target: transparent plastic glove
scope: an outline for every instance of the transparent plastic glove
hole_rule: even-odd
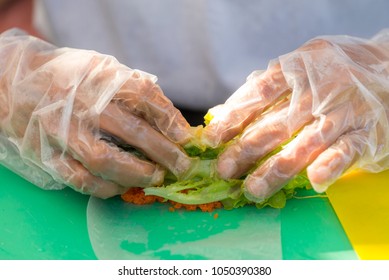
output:
[[[205,141],[213,147],[232,140],[218,159],[217,170],[222,178],[236,178],[249,171],[244,183],[247,198],[258,202],[272,195],[297,174],[307,168],[308,177],[316,191],[321,192],[348,170],[356,168],[377,172],[389,168],[389,31],[385,30],[371,40],[340,36],[330,36],[313,39],[294,51],[280,57],[270,63],[268,69],[262,73],[256,72],[249,76],[247,82],[223,104],[212,108],[209,112],[213,119],[205,129],[204,134]],[[271,156],[258,166],[259,162],[271,152],[288,141],[283,150]]]
[[[17,30],[10,30],[0,36],[0,159],[2,163],[42,188],[60,188],[67,184],[79,191],[101,197],[108,197],[122,193],[131,186],[145,187],[160,184],[167,168],[178,177],[190,167],[192,160],[181,149],[180,144],[185,144],[191,137],[190,126],[179,112],[163,94],[152,75],[126,67],[112,57],[91,51],[56,47],[36,38],[28,36]],[[120,148],[116,145],[131,145],[146,155],[148,159],[141,158]]]

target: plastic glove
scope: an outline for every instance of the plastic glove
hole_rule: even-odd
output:
[[[209,112],[213,118],[204,131],[205,141],[213,147],[229,141],[238,135],[218,158],[217,170],[222,178],[236,178],[249,171],[244,183],[246,196],[250,199],[259,202],[275,193],[297,174],[307,168],[307,175],[315,190],[319,192],[323,191],[346,171],[357,168],[375,172],[389,168],[389,30],[385,30],[371,40],[340,36],[321,37],[311,40],[298,49],[271,62],[265,73],[254,72],[243,86],[228,99],[225,104],[214,107]],[[281,151],[271,156],[269,154],[278,147],[290,141]],[[268,155],[268,159],[258,164]]]
[[[11,30],[0,35],[0,162],[42,188],[48,189],[59,188],[69,185],[82,192],[105,198],[122,193],[129,187],[145,187],[160,184],[167,168],[177,176],[183,175],[193,162],[178,145],[188,142],[191,136],[190,126],[180,113],[164,95],[156,83],[156,77],[149,74],[127,68],[112,57],[91,51],[56,47],[39,39],[27,35],[18,30]],[[121,145],[131,145],[146,155],[149,160],[140,158],[114,145],[110,139]]]

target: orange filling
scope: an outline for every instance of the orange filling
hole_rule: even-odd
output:
[[[142,188],[130,188],[127,192],[121,195],[121,198],[126,202],[132,203],[137,205],[141,205],[150,204],[157,202],[163,203],[168,202],[172,205],[169,207],[169,211],[173,212],[177,209],[184,209],[190,211],[194,211],[198,209],[204,212],[211,212],[216,209],[222,208],[222,202],[213,202],[204,204],[192,205],[184,204],[165,199],[157,196],[151,195],[146,196]]]

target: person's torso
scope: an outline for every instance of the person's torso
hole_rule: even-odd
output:
[[[50,40],[60,46],[93,49],[103,53],[114,55],[121,62],[132,68],[140,69],[158,76],[160,84],[165,94],[176,104],[184,107],[205,109],[225,101],[229,95],[243,83],[246,77],[254,70],[266,68],[268,61],[294,49],[315,36],[322,35],[344,34],[363,37],[371,37],[381,29],[389,26],[389,1],[310,0],[281,1],[251,0],[239,1],[211,0],[111,0],[66,0],[37,0],[37,21],[41,31]]]

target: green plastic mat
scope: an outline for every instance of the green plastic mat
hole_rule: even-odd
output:
[[[331,259],[350,259],[348,260],[358,259],[328,199],[320,197],[315,198],[292,199],[287,202],[286,206],[281,212],[281,228],[283,259],[318,259],[322,260]],[[297,196],[315,196],[316,194],[312,191],[304,191],[297,192]]]
[[[0,219],[1,223],[0,232],[0,259],[96,259],[88,237],[86,218],[86,208],[89,197],[75,192],[68,188],[60,191],[45,191],[31,184],[0,165]]]
[[[133,259],[251,259],[255,258],[278,259],[356,259],[355,254],[331,206],[326,198],[297,199],[289,200],[285,209],[258,209],[251,207],[230,211],[220,210],[212,214],[199,212],[194,213],[181,211],[169,212],[167,205],[137,206],[125,204],[117,198],[106,200],[91,199],[88,206],[89,197],[79,194],[68,188],[60,191],[44,191],[24,180],[0,165],[0,259],[92,259],[101,258],[118,259],[122,258]],[[218,217],[213,216],[218,212]]]

